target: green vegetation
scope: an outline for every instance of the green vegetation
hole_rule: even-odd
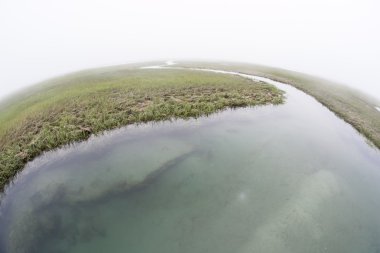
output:
[[[281,103],[283,99],[282,92],[270,85],[258,83],[236,76],[184,70],[169,70],[139,69],[134,66],[119,66],[117,67],[83,71],[63,77],[50,80],[27,90],[17,96],[4,101],[0,105],[0,190],[28,162],[45,151],[50,150],[75,141],[85,140],[92,134],[134,123],[182,118],[197,117],[215,112],[230,107],[239,107]]]
[[[165,120],[175,118],[186,118],[204,116],[229,107],[238,107],[281,103],[283,99],[282,92],[270,85],[259,83],[252,85],[252,81],[240,77],[206,72],[198,72],[183,70],[138,69],[139,65],[127,65],[98,69],[86,70],[44,82],[29,89],[0,103],[0,190],[27,162],[44,152],[77,141],[85,140],[92,134],[134,123]],[[175,66],[205,68],[233,71],[261,76],[289,84],[309,94],[355,128],[380,148],[380,116],[375,107],[380,107],[380,102],[353,89],[326,80],[295,72],[251,64],[209,63],[187,62]]]
[[[233,71],[265,77],[282,82],[287,83],[304,92],[312,96],[342,119],[353,126],[357,131],[366,137],[378,148],[380,148],[380,116],[379,111],[374,107],[380,107],[380,101],[370,97],[354,89],[323,79],[292,71],[258,65],[233,63],[202,63],[188,62],[178,65],[182,67],[187,67],[208,68],[222,70]]]

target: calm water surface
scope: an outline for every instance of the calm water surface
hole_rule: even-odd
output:
[[[229,110],[198,120],[168,122],[127,127],[60,150],[47,153],[29,164],[6,191],[1,201],[0,214],[0,252],[46,253],[63,252],[77,253],[132,252],[192,253],[271,252],[359,252],[380,253],[380,152],[369,145],[356,131],[310,97],[288,86],[277,84],[288,93],[285,105]]]

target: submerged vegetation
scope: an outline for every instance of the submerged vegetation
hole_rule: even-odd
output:
[[[239,72],[247,74],[257,75],[281,82],[289,84],[302,91],[312,96],[318,101],[345,121],[350,124],[360,133],[373,143],[376,147],[380,149],[380,117],[379,113],[380,101],[374,98],[368,96],[355,89],[345,86],[323,79],[300,73],[281,69],[258,65],[247,64],[211,63],[187,62],[179,65],[183,67],[189,67],[206,68]]]
[[[236,76],[184,70],[165,70],[139,69],[134,66],[128,66],[84,71],[51,80],[31,88],[0,104],[0,190],[29,161],[44,152],[73,142],[87,139],[90,135],[134,123],[165,120],[176,118],[186,118],[204,116],[226,108],[231,108],[269,104],[280,104],[283,100],[282,92],[273,86],[260,82],[256,82]]]

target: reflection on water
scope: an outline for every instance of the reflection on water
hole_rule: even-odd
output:
[[[287,93],[287,103],[283,105],[231,110],[196,120],[167,122],[128,127],[55,152],[50,152],[30,163],[7,190],[0,208],[0,252],[23,252],[32,253],[71,252],[75,253],[92,252],[200,252],[380,252],[380,186],[380,153],[366,143],[353,129],[311,98],[290,87],[283,86]]]

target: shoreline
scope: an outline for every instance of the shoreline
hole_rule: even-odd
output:
[[[374,98],[368,96],[352,88],[320,78],[297,72],[281,69],[259,65],[232,63],[231,64],[207,62],[186,62],[184,61],[176,65],[185,68],[192,68],[194,67],[221,71],[236,72],[248,75],[253,75],[287,84],[299,90],[312,97],[326,108],[333,112],[336,116],[352,126],[359,133],[363,136],[380,151],[380,118],[378,114],[380,110],[380,101]]]
[[[0,120],[7,124],[0,132],[0,189],[2,189],[24,168],[27,163],[47,151],[53,150],[74,142],[80,142],[86,140],[91,136],[132,124],[167,120],[179,118],[187,119],[205,116],[230,108],[234,108],[283,103],[284,99],[283,92],[268,83],[255,83],[251,80],[237,76],[230,75],[226,76],[216,73],[197,73],[186,70],[161,71],[157,70],[141,70],[133,68],[121,71],[119,70],[88,77],[88,82],[81,80],[74,80],[65,85],[54,84],[53,91],[48,90],[46,97],[39,95],[41,101],[33,112],[27,112],[37,103],[32,101],[30,106],[23,109],[15,108],[16,117],[19,110],[21,119],[6,120],[12,112],[5,111],[5,116],[1,117],[0,110]],[[107,76],[111,76],[110,80],[103,81]],[[21,105],[28,104],[28,101],[22,101]],[[57,100],[54,96],[62,97]],[[60,92],[63,87],[64,91]]]

